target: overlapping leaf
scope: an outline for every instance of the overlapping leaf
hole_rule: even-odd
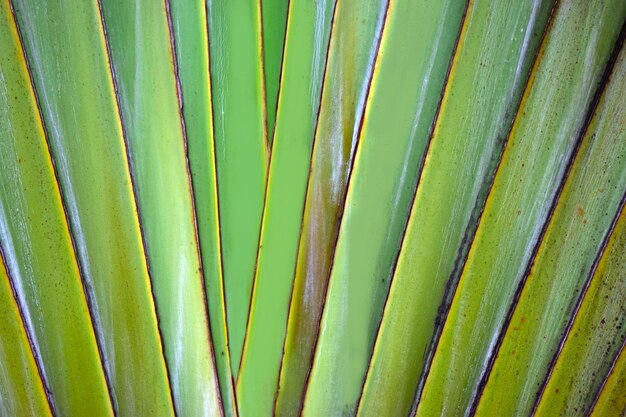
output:
[[[406,0],[132,0],[42,1],[0,0],[0,295],[0,415],[144,415],[307,416],[468,415],[614,416],[625,414],[624,238],[626,183],[626,49],[626,4],[621,0],[444,1]]]

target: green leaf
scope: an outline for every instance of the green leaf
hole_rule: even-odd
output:
[[[263,46],[263,67],[265,87],[266,106],[267,138],[268,148],[272,148],[277,111],[277,107],[279,91],[283,88],[281,77],[284,48],[284,44],[286,39],[286,28],[288,9],[290,5],[290,0],[259,0],[261,5]],[[312,98],[316,95],[312,92],[307,92],[305,96],[309,94]],[[315,6],[315,2],[306,2],[311,7]],[[308,58],[303,53],[305,61]]]
[[[0,404],[0,414],[19,416],[24,415],[51,416],[51,410],[48,404],[45,391],[29,342],[20,313],[17,306],[5,267],[3,258],[0,264],[0,304],[2,308],[0,312],[0,372],[3,376],[0,380],[0,396],[3,400]],[[4,44],[4,30],[0,34]]]
[[[614,416],[626,413],[626,303],[626,140],[626,3],[622,0],[303,0],[86,0],[3,0],[0,13],[0,415],[188,416],[444,416],[469,415]]]
[[[468,7],[439,112],[425,158],[402,247],[398,259],[359,408],[359,415],[400,415],[409,413],[421,375],[428,357],[429,344],[437,330],[437,318],[449,282],[459,275],[455,270],[457,258],[467,253],[467,242],[474,230],[507,135],[552,5],[552,1],[518,2],[493,2],[471,1]],[[399,384],[387,384],[390,378],[397,380]]]
[[[196,217],[213,345],[224,413],[228,417],[237,415],[232,374],[230,366],[230,350],[228,346],[228,336],[224,296],[216,175],[208,52],[208,27],[205,0],[173,0],[170,5],[178,73],[179,72],[186,137],[188,150],[187,154],[195,201]]]
[[[624,312],[624,299],[626,299],[626,258],[623,253],[626,246],[626,211],[623,204],[619,218],[605,250],[600,259],[588,289],[584,292],[584,297],[555,364],[537,408],[535,416],[581,416],[588,415],[591,406],[621,349],[626,338],[626,316]],[[622,72],[622,81],[618,85],[623,92],[624,80]]]
[[[435,5],[412,1],[390,1],[368,100],[350,181],[331,271],[326,303],[304,408],[306,415],[321,415],[350,414],[355,412],[383,307],[390,276],[400,243],[418,176],[420,164],[438,105],[466,2],[451,0]]]
[[[12,346],[13,354],[23,356],[27,353],[24,371],[33,373],[32,353],[40,359],[41,373],[50,392],[51,406],[55,413],[67,415],[114,415],[92,323],[84,293],[71,239],[41,120],[14,20],[7,1],[0,5],[0,41],[3,46],[0,52],[0,121],[0,158],[2,165],[0,172],[0,244],[7,270],[2,278],[3,294],[10,297],[8,275],[32,344],[33,352],[24,352],[18,345]],[[19,332],[23,340],[22,320],[18,317],[15,326],[4,325],[8,331]],[[22,406],[43,406],[35,401],[41,388],[33,385],[35,397]],[[10,307],[16,302],[9,299],[7,314],[18,312]],[[22,361],[14,361],[13,366],[17,369]]]
[[[169,385],[156,318],[124,142],[109,65],[103,30],[97,2],[79,2],[71,5],[60,0],[37,3],[15,0],[13,4],[39,99],[50,146],[57,171],[91,311],[102,351],[105,369],[109,378],[116,411],[121,415],[172,415],[173,411]],[[72,386],[83,386],[82,378],[80,383],[72,380]],[[51,362],[57,366],[64,366],[63,362]]]
[[[606,381],[590,415],[593,417],[607,417],[623,415],[626,413],[626,396],[623,395],[626,390],[626,351],[623,344],[620,354],[612,368],[607,380]]]
[[[476,413],[488,416],[497,414],[514,415],[530,413],[548,366],[566,330],[569,318],[593,266],[593,261],[610,229],[612,221],[626,190],[626,174],[623,163],[626,158],[625,126],[626,122],[626,61],[626,53],[622,51],[622,57],[613,73],[586,133],[538,251],[505,334]]]
[[[224,285],[232,371],[235,379],[239,370],[251,294],[264,200],[268,154],[266,145],[265,100],[263,92],[262,50],[260,5],[259,0],[207,0],[211,81],[220,220]]]
[[[416,416],[429,416],[444,413],[462,414],[469,411],[501,330],[505,323],[508,309],[542,236],[542,232],[580,136],[615,41],[626,10],[626,4],[617,0],[600,3],[571,0],[559,2],[531,75],[513,126],[458,284],[417,408]]]
[[[195,216],[186,156],[186,146],[177,93],[177,84],[166,4],[150,0],[129,2],[124,0],[102,0],[101,5],[119,99],[122,122],[128,143],[132,173],[134,178],[156,304],[158,321],[161,329],[176,410],[179,415],[217,415],[221,414],[219,393],[214,365],[202,271],[196,231]]]
[[[277,387],[299,239],[315,127],[319,106],[334,2],[329,0],[318,2],[290,2],[286,49],[276,123],[275,137],[271,155],[265,204],[250,313],[237,389],[239,407],[242,415],[272,415]]]
[[[289,277],[286,301],[294,279],[291,299],[295,303],[283,310],[283,314],[290,312],[277,400],[276,411],[278,415],[292,415],[299,413],[308,370],[311,364],[317,323],[321,314],[322,302],[329,270],[321,265],[329,264],[345,195],[348,174],[351,166],[358,134],[358,128],[363,115],[364,107],[387,5],[385,0],[377,0],[366,4],[360,0],[333,3],[333,11],[330,42],[327,51],[321,100],[315,124],[314,141],[310,162],[306,161],[310,170],[309,180],[300,182],[299,195],[305,199],[303,212],[302,200],[298,201],[297,223],[293,223],[293,244],[290,248],[293,258],[289,265]],[[312,299],[304,300],[301,296],[303,287],[310,278],[314,283],[308,286]],[[323,61],[324,55],[316,49],[314,59]],[[316,240],[315,248],[305,248],[312,239]],[[280,220],[277,216],[270,220],[274,222]],[[295,267],[296,273],[295,280],[292,275]],[[301,315],[305,308],[309,314]],[[315,219],[324,219],[318,224]],[[292,344],[297,339],[297,347]],[[306,308],[300,303],[306,303]]]

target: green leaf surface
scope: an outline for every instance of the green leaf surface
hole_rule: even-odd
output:
[[[2,285],[8,290],[8,273],[32,341],[34,352],[22,352],[40,358],[41,370],[50,393],[51,405],[56,413],[67,415],[91,414],[98,416],[112,415],[113,411],[76,259],[38,108],[32,88],[17,30],[8,2],[0,4],[0,41],[3,46],[0,53],[0,158],[2,165],[0,172],[0,243],[6,264]],[[18,318],[14,326],[4,322],[5,330],[15,332],[22,326],[22,320]],[[9,315],[15,301],[3,305]],[[23,407],[36,406],[38,402],[26,401]],[[19,354],[19,343],[12,347],[14,354]],[[33,363],[25,357],[24,365],[32,367]],[[18,370],[21,362],[13,362]],[[35,401],[38,387],[34,386]],[[6,402],[3,396],[0,405]]]
[[[281,77],[281,71],[283,60],[284,45],[286,40],[286,28],[288,9],[290,6],[290,0],[259,0],[261,5],[263,44],[263,68],[265,80],[265,91],[267,115],[267,138],[268,146],[271,150],[274,137],[274,131],[277,114],[277,107],[279,91],[283,88]],[[321,2],[317,1],[313,2],[312,1],[302,2],[302,6],[314,7]],[[315,97],[314,92],[307,92],[304,97],[308,96]],[[304,62],[309,58],[303,54]],[[300,7],[300,2],[296,2],[296,7]],[[322,0],[322,4],[331,0]]]
[[[109,378],[116,411],[121,415],[172,415],[173,411],[169,385],[156,318],[124,142],[109,65],[100,12],[96,1],[71,3],[59,0],[36,2],[14,0],[13,5],[34,79],[35,89],[42,107],[43,119],[65,202],[90,307],[103,354],[104,366]],[[87,390],[89,385],[81,379],[71,379],[71,386]],[[63,361],[52,361],[50,366],[66,367]],[[89,415],[99,414],[86,402],[81,405],[90,408]],[[51,330],[58,329],[56,321],[49,324]],[[43,253],[53,258],[48,245]],[[39,192],[48,188],[37,186],[33,192]],[[57,290],[46,293],[53,296]]]
[[[581,0],[568,0],[559,2],[531,75],[513,126],[465,264],[417,407],[417,416],[430,416],[444,413],[461,414],[469,411],[507,315],[507,311],[539,241],[546,222],[585,122],[622,23],[626,4],[620,1],[592,2]]]
[[[230,355],[224,296],[216,175],[208,49],[208,26],[205,0],[171,0],[170,9],[180,85],[187,144],[187,155],[194,193],[197,227],[213,345],[224,413],[227,417],[236,416],[237,412],[234,394],[234,386],[230,363]]]
[[[550,1],[493,3],[479,0],[470,2],[427,154],[381,325],[359,409],[359,415],[405,415],[409,413],[436,323],[436,319],[449,277],[453,274],[457,253],[463,250],[464,237],[475,225],[476,208],[482,207],[486,194],[485,185],[490,179],[521,95],[524,84],[551,6]],[[389,378],[398,378],[399,384],[388,384]],[[483,77],[477,78],[475,73],[483,73]]]
[[[51,410],[47,401],[46,392],[37,367],[26,331],[13,292],[3,259],[1,259],[0,266],[0,396],[0,411],[1,415],[26,416],[51,416]],[[0,30],[0,39],[5,40],[5,32]],[[9,28],[9,24],[4,27]]]
[[[343,216],[331,271],[327,298],[304,409],[306,415],[330,415],[355,412],[386,295],[390,276],[400,243],[418,176],[419,169],[438,104],[465,7],[466,1],[444,1],[434,6],[424,2],[391,1],[369,95],[353,169],[350,177]]]
[[[270,163],[263,220],[247,331],[241,368],[237,385],[238,402],[242,415],[259,416],[272,415],[277,387],[294,273],[315,128],[318,113],[329,38],[334,1],[328,0],[317,2],[293,2],[290,7],[281,87],[277,114],[275,136]]]
[[[609,375],[596,402],[590,415],[593,417],[601,417],[624,416],[626,413],[626,397],[624,394],[626,391],[626,349],[622,346],[620,354],[613,366]]]
[[[0,0],[0,416],[213,416],[217,417],[558,416],[626,416],[626,45],[626,0],[155,0]]]
[[[612,222],[626,189],[626,51],[622,53],[594,116],[588,128],[531,269],[503,339],[477,410],[478,415],[490,416],[500,413],[506,415],[524,415],[530,413],[549,365],[567,328],[569,319],[592,268],[595,257],[611,227]]]
[[[322,264],[329,265],[344,199],[347,181],[352,161],[376,54],[387,5],[387,0],[364,1],[350,0],[334,4],[330,42],[327,53],[321,101],[315,128],[314,141],[310,164],[310,172],[306,188],[304,212],[300,210],[297,226],[300,241],[293,247],[297,249],[296,275],[291,297],[295,304],[290,306],[288,332],[281,372],[280,389],[277,400],[277,413],[281,415],[292,415],[299,413],[307,374],[311,363],[317,324],[319,320],[328,273]],[[304,300],[301,296],[304,287],[309,287],[311,299]],[[315,60],[323,59],[324,55],[316,51]],[[315,239],[315,249],[308,245]],[[301,315],[303,309],[307,309],[306,317]],[[297,339],[297,346],[292,345]]]
[[[262,50],[260,0],[207,0],[211,81],[220,220],[224,285],[232,371],[237,379],[246,328],[263,209],[268,155],[266,137],[264,82],[262,67]]]
[[[540,417],[575,416],[584,416],[591,412],[590,408],[621,349],[626,338],[626,308],[623,303],[626,298],[626,258],[623,253],[626,246],[626,211],[622,205],[619,219],[595,270],[589,287],[585,292],[584,297],[555,364],[537,408],[535,415]],[[623,90],[623,76],[621,86]]]
[[[134,178],[156,304],[176,410],[179,415],[220,415],[220,401],[210,336],[202,270],[195,226],[195,214],[186,157],[186,146],[177,93],[177,83],[166,7],[167,3],[150,0],[102,0],[101,5],[119,99],[123,125],[128,143],[132,173]]]

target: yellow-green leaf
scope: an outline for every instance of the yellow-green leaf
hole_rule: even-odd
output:
[[[474,239],[472,243],[423,388],[417,410],[418,417],[444,413],[463,414],[469,412],[507,316],[507,312],[539,242],[575,149],[580,140],[588,116],[593,110],[593,99],[601,85],[601,80],[626,12],[626,3],[621,1],[591,2],[583,0],[566,0],[558,3],[550,26],[541,47],[504,151]]]
[[[208,40],[208,27],[205,0],[171,0],[170,7],[178,73],[180,78],[181,98],[185,127],[189,168],[193,186],[198,234],[215,359],[221,393],[221,397],[225,415],[229,417],[237,415],[234,393],[234,384],[230,364],[223,281],[215,159],[213,123],[209,69]]]
[[[277,113],[276,126],[269,169],[266,197],[248,324],[237,388],[238,402],[242,415],[260,416],[272,414],[280,367],[299,238],[315,128],[319,107],[334,0],[316,2],[291,2],[290,7],[281,86]]]
[[[238,374],[246,327],[263,209],[268,153],[266,139],[266,107],[263,91],[262,50],[260,4],[259,0],[207,0],[214,133],[220,217],[220,226],[225,297],[232,371],[235,378]]]
[[[179,415],[208,416],[220,415],[220,402],[213,356],[201,263],[196,230],[195,211],[187,162],[184,126],[180,112],[172,40],[166,7],[169,3],[150,0],[100,0],[117,89],[121,115],[130,155],[131,171],[134,179],[156,304],[176,411]]]
[[[32,344],[33,353],[38,359],[48,392],[53,412],[65,415],[93,414],[99,416],[113,416],[113,410],[79,270],[42,124],[17,30],[8,2],[2,1],[0,6],[0,97],[0,158],[2,165],[0,172],[0,244],[13,290]],[[9,314],[15,301],[0,306]],[[8,285],[8,277],[4,275],[2,285]],[[19,368],[21,363],[17,362],[12,365]],[[19,317],[16,326],[22,326]],[[5,344],[11,339],[2,339]]]
[[[612,221],[626,190],[626,171],[623,166],[626,159],[626,90],[626,51],[622,55],[612,72],[610,80],[586,133],[538,251],[504,335],[477,411],[478,415],[490,416],[499,413],[509,415],[530,413],[550,363],[567,328],[567,324],[593,266],[594,259],[611,227]]]
[[[96,0],[71,3],[61,0],[38,2],[14,0],[13,5],[34,79],[35,90],[39,99],[53,159],[58,175],[90,309],[103,356],[103,364],[111,384],[114,405],[119,415],[173,415],[170,388],[155,311],[124,141],[109,64],[100,12]]]
[[[476,0],[469,3],[438,117],[435,123],[394,276],[359,408],[359,416],[409,414],[420,376],[428,359],[429,344],[437,330],[437,317],[449,281],[454,279],[457,258],[467,252],[467,242],[476,228],[476,218],[483,206],[488,188],[518,105],[552,5],[552,1],[518,2],[497,2]],[[392,377],[399,384],[388,384]]]
[[[602,389],[590,415],[593,417],[602,417],[623,416],[626,412],[626,395],[623,394],[626,392],[626,349],[622,346],[620,354],[612,368],[611,372]]]
[[[626,318],[624,302],[626,295],[626,258],[623,253],[626,246],[626,212],[622,203],[619,219],[595,270],[588,289],[584,293],[581,305],[577,310],[575,320],[564,341],[562,349],[552,370],[535,413],[538,417],[577,416],[588,415],[593,402],[610,370],[626,339]]]
[[[17,416],[24,415],[51,416],[51,410],[47,401],[46,394],[20,314],[18,309],[4,264],[3,259],[0,263],[0,396],[0,414]]]

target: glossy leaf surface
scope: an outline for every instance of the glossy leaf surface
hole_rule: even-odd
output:
[[[70,5],[65,1],[31,2],[17,0],[12,2],[29,60],[54,161],[56,166],[94,323],[103,354],[104,366],[111,383],[113,400],[119,414],[172,415],[173,411],[167,375],[135,205],[124,140],[115,98],[100,13],[96,2],[81,2]]]
[[[15,300],[3,260],[0,264],[0,312],[0,380],[0,412],[4,415],[26,415],[51,416],[51,410],[47,401],[45,389],[39,373],[37,367],[17,304]],[[0,33],[0,37],[3,37],[4,33]]]
[[[400,243],[423,156],[466,4],[463,0],[440,2],[436,7],[422,2],[391,1],[389,5],[378,57],[367,101],[365,114],[352,170],[331,271],[327,298],[305,404],[305,413],[312,415],[328,415],[343,412],[354,413],[366,372],[392,269]],[[415,45],[415,39],[419,39],[421,44]]]
[[[205,0],[171,0],[170,11],[180,85],[180,89],[187,148],[187,156],[193,189],[198,238],[201,251],[201,256],[216,367],[218,373],[223,407],[226,416],[233,416],[237,414],[234,393],[234,386],[230,364],[230,352],[228,341],[224,295],[216,176],[208,50],[208,27]]]
[[[251,294],[264,199],[268,152],[266,147],[265,98],[263,92],[261,21],[259,0],[207,0],[214,131],[220,217],[224,285],[232,371],[235,379],[239,370]]]
[[[0,416],[308,416],[622,416],[626,411],[626,282],[626,219],[626,3],[622,0],[129,0],[0,0]]]
[[[626,246],[626,211],[623,207],[614,230],[598,264],[571,328],[564,342],[561,352],[551,373],[535,414],[537,416],[585,416],[589,411],[594,399],[611,369],[613,362],[619,353],[626,338],[626,317],[624,303],[626,296],[626,258],[623,253]]]
[[[590,415],[594,417],[606,417],[624,415],[626,412],[626,397],[623,392],[626,392],[626,350],[623,345],[620,354],[612,368],[610,374],[607,379],[597,400]]]
[[[314,134],[319,108],[334,2],[329,0],[317,2],[294,2],[290,4],[281,89],[278,104],[275,135],[270,162],[265,202],[249,319],[240,374],[237,386],[238,400],[242,415],[272,415],[282,355],[299,238]]]
[[[501,2],[494,6],[491,2],[472,1],[469,5],[438,116],[423,167],[399,259],[360,406],[360,415],[391,414],[408,414],[427,355],[428,346],[436,327],[436,318],[443,300],[447,282],[453,273],[458,252],[466,251],[464,244],[476,222],[476,210],[483,206],[487,188],[521,95],[524,84],[551,6],[551,2]],[[402,382],[402,389],[385,383],[392,375]],[[482,73],[484,77],[477,78],[476,73]]]
[[[573,154],[582,134],[596,94],[624,17],[624,2],[589,3],[585,1],[571,0],[559,2],[531,75],[513,126],[465,264],[418,404],[417,416],[428,416],[443,413],[464,414],[470,409],[488,360],[493,353],[495,342],[505,322],[508,307],[533,255]]]
[[[284,45],[286,38],[286,28],[288,9],[290,6],[290,0],[259,0],[261,5],[262,21],[263,49],[263,69],[265,80],[265,89],[267,116],[267,136],[268,148],[272,147],[274,136],[274,130],[277,113],[277,105],[279,92],[282,87],[281,75],[282,69]],[[302,6],[315,7],[317,2],[305,2]],[[314,97],[315,93],[311,91],[310,95]],[[299,8],[299,2],[295,1],[296,4]]]
[[[277,411],[290,415],[300,411],[307,372],[311,365],[314,341],[329,269],[324,270],[322,262],[327,265],[334,248],[336,230],[333,226],[338,225],[362,116],[387,5],[385,0],[366,1],[353,0],[335,3],[320,106],[315,128],[315,134],[305,201],[304,212],[300,211],[301,223],[298,242],[295,283],[290,297],[298,303],[308,302],[300,297],[301,285],[311,288],[313,298],[309,317],[299,317],[302,305],[290,306],[290,322],[283,360],[280,386],[285,389],[278,393]],[[303,337],[300,331],[304,325],[308,327],[305,336],[293,353],[292,337]],[[317,240],[315,249],[307,246],[310,239]],[[322,222],[318,223],[313,219],[316,215]],[[295,325],[294,320],[306,322]],[[309,280],[315,281],[312,285],[307,284]]]
[[[626,191],[626,173],[624,162],[626,158],[626,109],[623,105],[626,99],[626,53],[622,53],[586,133],[535,259],[505,334],[479,405],[477,414],[487,416],[499,413],[509,415],[530,413],[551,360],[557,350],[579,296],[592,269],[595,257],[611,227],[614,216]],[[503,385],[510,388],[502,391]]]
[[[91,413],[104,416],[114,414],[83,289],[80,275],[42,125],[14,20],[7,2],[0,4],[0,39],[2,43],[0,75],[2,89],[0,94],[0,158],[2,165],[0,172],[0,244],[7,270],[31,340],[35,355],[40,359],[41,371],[51,398],[51,405],[56,413],[79,415]],[[4,276],[2,285],[9,285],[8,276]],[[22,321],[19,317],[15,325],[22,326]],[[14,300],[7,305],[10,310]]]
[[[131,170],[133,175],[153,286],[158,320],[162,335],[176,409],[179,415],[220,415],[219,396],[213,358],[201,264],[196,232],[195,215],[185,149],[186,145],[177,92],[177,83],[166,4],[150,0],[102,0],[101,4],[117,89],[122,121],[129,147]],[[161,71],[149,71],[158,67]]]

